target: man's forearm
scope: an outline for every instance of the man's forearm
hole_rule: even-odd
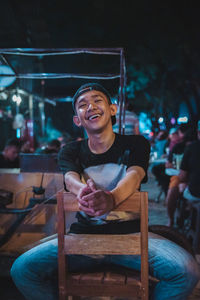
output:
[[[111,192],[114,197],[116,206],[127,198],[131,195],[137,190],[139,189],[141,182],[145,174],[143,169],[139,167],[135,167],[132,169],[129,170],[126,175]]]
[[[189,181],[188,180],[188,172],[180,169],[179,175],[178,176],[181,183]]]
[[[65,174],[65,181],[66,187],[68,190],[76,195],[78,195],[79,192],[81,188],[82,188],[87,184],[83,184],[81,181],[79,174],[75,172],[69,172]]]

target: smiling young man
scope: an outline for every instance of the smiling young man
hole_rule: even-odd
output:
[[[65,178],[65,185],[67,189],[77,195],[80,211],[77,215],[78,222],[71,225],[70,231],[74,233],[120,233],[124,234],[138,232],[140,227],[138,216],[130,213],[113,212],[113,208],[137,190],[142,182],[146,182],[150,147],[148,141],[142,136],[126,136],[113,133],[112,126],[115,120],[116,108],[111,102],[109,93],[99,84],[90,83],[80,87],[74,96],[73,103],[75,113],[74,121],[77,126],[83,126],[87,132],[89,139],[70,143],[63,147],[59,155],[59,163]],[[149,239],[149,262],[150,274],[159,279],[152,296],[153,300],[185,300],[191,292],[200,277],[198,266],[193,257],[180,247],[174,243],[157,235],[150,234]],[[50,279],[57,269],[57,240],[55,239],[38,246],[25,253],[15,261],[11,271],[12,276],[16,284],[27,299],[32,300],[41,300],[45,298],[50,300],[58,299],[57,289]],[[108,255],[96,257],[75,255],[77,256],[69,256],[68,265],[71,272],[96,269],[103,264],[111,264],[120,265],[134,269],[140,270],[140,258],[136,256],[130,256]]]
[[[125,222],[133,219],[137,229],[139,222],[135,221],[131,214],[121,214],[112,212],[113,207],[124,200],[139,188],[141,182],[145,176],[148,165],[150,147],[148,141],[142,136],[122,136],[113,132],[112,125],[115,121],[115,115],[117,111],[116,105],[111,103],[110,96],[106,90],[100,84],[89,84],[81,87],[75,94],[73,104],[75,112],[74,119],[74,123],[78,126],[83,126],[87,132],[88,139],[80,142],[71,144],[63,149],[60,155],[60,165],[62,170],[65,175],[65,182],[67,189],[76,194],[79,200],[79,205],[82,211],[80,214],[84,221],[84,225],[98,225],[106,224],[110,228],[109,220],[116,221],[118,230],[127,226],[126,232],[130,231],[130,223]],[[89,231],[95,228],[88,228]],[[92,191],[89,194],[88,190]]]

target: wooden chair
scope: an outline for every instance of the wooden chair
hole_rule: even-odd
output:
[[[82,234],[67,234],[65,226],[65,212],[74,211],[79,211],[75,194],[67,192],[61,192],[57,194],[58,208],[58,254],[59,288],[59,299],[64,300],[69,296],[75,297],[86,296],[90,297],[97,296],[104,296],[133,297],[140,298],[144,300],[148,300],[148,286],[149,282],[148,269],[148,196],[147,192],[136,192],[117,207],[115,211],[133,211],[140,214],[141,222],[141,233],[124,235]],[[111,270],[105,272],[69,274],[67,268],[67,254],[88,255],[102,255],[100,254],[113,255],[141,255],[141,273],[139,272],[123,268],[121,268],[115,272]]]

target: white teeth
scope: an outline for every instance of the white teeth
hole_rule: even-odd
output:
[[[100,116],[100,114],[96,114],[91,116],[90,115],[89,120],[91,120]]]

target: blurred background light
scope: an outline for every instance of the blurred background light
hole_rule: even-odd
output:
[[[16,137],[18,138],[22,137],[21,136],[20,128],[17,128],[16,131]]]
[[[176,120],[173,116],[170,121],[173,126],[176,122]]]
[[[12,97],[13,102],[16,102],[17,105],[21,105],[20,104],[22,100],[21,96],[19,95],[14,94]]]
[[[177,120],[178,125],[179,124],[183,123],[187,123],[188,121],[188,117],[184,116],[185,117],[179,117]]]

